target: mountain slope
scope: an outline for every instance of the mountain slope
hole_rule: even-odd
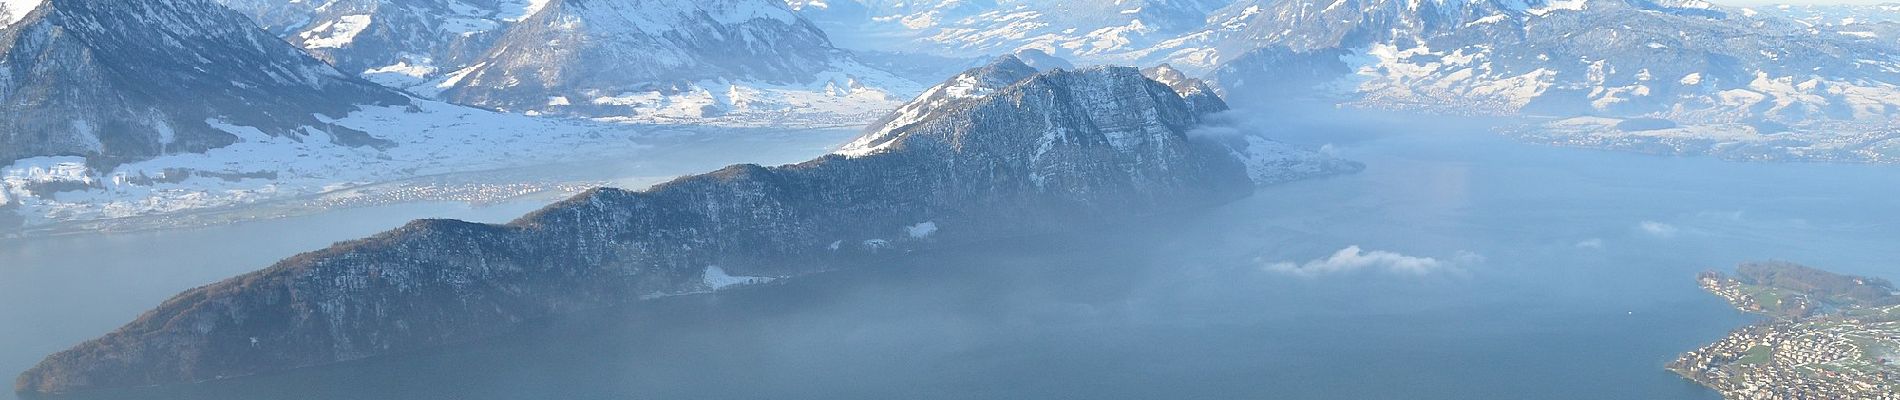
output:
[[[288,41],[352,73],[423,96],[468,105],[516,112],[606,117],[648,122],[720,122],[769,124],[790,115],[807,114],[811,124],[862,122],[901,102],[897,96],[916,91],[915,83],[858,63],[850,54],[834,48],[825,34],[775,0],[331,0],[313,3],[278,0],[220,0],[257,18]]]
[[[1144,51],[1176,36],[1201,29],[1209,14],[1233,0],[1129,0],[1110,2],[1087,2],[1040,0],[936,1],[828,0],[824,1],[790,1],[792,7],[824,28],[844,47],[853,49],[921,52],[941,56],[966,57],[1012,53],[1024,49],[1037,49],[1055,56],[1095,64],[1145,64]]]
[[[1093,68],[1030,75],[975,99],[923,112],[930,117],[898,127],[888,150],[859,157],[832,155],[800,164],[777,167],[739,165],[634,192],[603,188],[557,204],[502,226],[440,220],[419,221],[391,232],[287,259],[268,269],[183,293],[116,332],[55,355],[18,379],[19,390],[54,392],[196,381],[336,362],[475,340],[505,332],[521,321],[649,297],[714,290],[743,277],[785,277],[856,265],[905,251],[1019,235],[1049,233],[1139,216],[1190,210],[1224,203],[1252,192],[1241,165],[1221,144],[1191,138],[1189,133],[1205,118],[1170,88],[1130,68]]]
[[[143,1],[49,0],[39,3],[8,0],[4,14],[11,22],[0,29],[0,164],[28,157],[61,155],[90,157],[94,163],[110,165],[170,153],[203,151],[237,142],[237,135],[213,127],[213,123],[252,127],[272,136],[328,140],[350,146],[379,145],[383,142],[362,132],[330,126],[324,118],[340,116],[364,104],[405,104],[408,99],[395,92],[348,76],[257,29],[243,16],[204,0]]]
[[[409,88],[444,72],[441,66],[467,65],[483,55],[508,26],[538,11],[545,1],[511,0],[333,0],[309,1],[262,0],[218,0],[223,4],[251,16],[268,30],[347,73],[358,74],[389,86]]]

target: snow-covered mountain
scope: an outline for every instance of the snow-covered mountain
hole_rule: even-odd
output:
[[[634,121],[754,124],[862,124],[917,90],[916,83],[861,64],[848,53],[834,48],[824,33],[776,0],[679,1],[675,0],[220,0],[249,14],[291,42],[349,72],[426,97],[513,112],[608,117]]]
[[[1880,4],[1785,4],[1739,7],[1737,11],[1752,16],[1760,14],[1798,20],[1817,27],[1900,22],[1900,1]]]
[[[1771,156],[1753,150],[1735,157],[1894,160],[1900,110],[1900,24],[1883,17],[1894,6],[1727,8],[1696,0],[1239,0],[1228,2],[1106,2],[1075,6],[1029,0],[889,2],[857,1],[794,2],[794,8],[844,37],[864,37],[848,46],[895,52],[908,47],[932,54],[1002,53],[1039,48],[1082,65],[1104,63],[1170,64],[1188,75],[1208,78],[1231,100],[1244,103],[1269,102],[1468,115],[1555,117],[1564,121],[1534,129],[1536,140],[1591,146],[1610,141],[1624,146],[1669,148],[1682,153],[1780,146],[1787,150]],[[1163,28],[1103,31],[1099,21],[1122,21]],[[1131,16],[1174,15],[1178,18],[1089,18],[1115,8]],[[1090,35],[1100,32],[1146,32],[1111,40]],[[1178,23],[1193,15],[1202,16],[1198,28]]]
[[[1007,54],[1024,49],[1036,49],[1058,57],[1095,64],[1147,65],[1148,51],[1183,34],[1200,30],[1211,13],[1234,0],[1132,0],[1088,2],[1048,0],[792,0],[792,8],[821,25],[841,46],[855,50],[866,49],[881,50],[904,49],[942,56],[966,57]]]
[[[429,78],[454,70],[441,70],[442,66],[468,65],[484,55],[509,24],[525,19],[547,4],[541,0],[218,0],[228,6],[253,17],[264,28],[346,72],[356,74],[393,87],[413,87]]]
[[[1809,30],[1785,20],[1748,17],[1702,3],[1663,5],[1642,1],[1606,0],[1533,1],[1509,0],[1418,2],[1387,0],[1342,0],[1332,3],[1266,2],[1242,33],[1228,40],[1227,49],[1257,48],[1226,61],[1213,77],[1236,96],[1285,94],[1250,90],[1251,81],[1274,81],[1289,70],[1287,54],[1318,53],[1329,59],[1342,52],[1330,70],[1345,73],[1325,78],[1358,106],[1501,114],[1653,116],[1688,123],[1754,121],[1793,123],[1817,119],[1880,121],[1891,117],[1900,103],[1900,47],[1889,42]]]
[[[1266,1],[1236,4],[1227,10],[1237,18],[1210,29],[1204,44],[1219,54],[1219,66],[1209,73],[1230,98],[1240,101],[1320,100],[1355,107],[1461,114],[1566,117],[1559,122],[1515,130],[1536,140],[1578,146],[1663,149],[1670,153],[1712,153],[1741,158],[1789,158],[1887,161],[1896,157],[1895,121],[1900,119],[1900,42],[1872,31],[1850,32],[1697,1],[1595,0],[1341,0],[1329,2]]]
[[[341,116],[363,105],[407,105],[408,99],[398,93],[342,73],[259,30],[246,17],[206,0],[133,1],[97,0],[7,0],[0,3],[0,164],[38,156],[81,156],[96,165],[111,165],[174,153],[200,152],[236,143],[241,137],[218,126],[242,126],[269,137],[332,142],[346,146],[380,146],[388,143],[360,131],[334,126],[326,119]]]

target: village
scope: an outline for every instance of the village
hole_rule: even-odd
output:
[[[1733,331],[1724,339],[1683,355],[1669,365],[1671,369],[1696,382],[1718,390],[1728,400],[1835,399],[1900,400],[1900,306],[1866,307],[1840,304],[1839,309],[1817,314],[1825,303],[1803,293],[1744,283],[1712,274],[1702,276],[1703,287],[1746,312],[1768,315],[1774,319]]]

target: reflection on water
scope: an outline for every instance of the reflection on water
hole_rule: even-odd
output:
[[[1891,167],[1811,164],[1747,164],[1524,146],[1481,135],[1308,136],[1370,166],[1364,174],[1274,187],[1240,203],[1203,213],[1124,225],[1090,234],[1039,238],[915,254],[882,267],[833,273],[710,295],[673,298],[551,321],[518,335],[472,346],[224,382],[92,395],[83,398],[274,399],[985,398],[1568,399],[1716,399],[1714,395],[1661,369],[1668,360],[1748,320],[1694,287],[1694,272],[1762,258],[1791,259],[1852,273],[1900,277],[1892,265],[1900,206],[1888,200],[1900,177]],[[121,321],[164,295],[143,293],[104,304],[44,291],[4,298],[33,311],[0,311],[0,327],[71,314],[95,321],[1,333],[4,339],[56,335],[65,343],[96,334],[97,319]],[[232,274],[260,261],[206,267],[201,246],[192,254],[159,254],[139,266],[111,267],[83,277],[25,273],[23,279],[61,281],[50,288],[99,286],[133,291],[156,270],[179,271],[184,282]],[[217,237],[235,247],[278,240],[266,231]],[[85,243],[103,252],[151,250],[133,244]],[[331,218],[276,224],[280,230],[336,221]],[[21,355],[8,353],[0,363],[22,369]],[[1297,274],[1270,267],[1283,264],[1308,268]]]

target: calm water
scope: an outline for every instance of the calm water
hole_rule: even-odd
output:
[[[1274,187],[1226,208],[1069,236],[1040,238],[920,254],[876,268],[828,274],[712,295],[674,298],[555,321],[514,337],[462,348],[226,382],[101,395],[105,398],[256,399],[1076,398],[1471,399],[1713,399],[1717,397],[1661,369],[1668,360],[1750,320],[1696,289],[1694,273],[1747,260],[1787,259],[1847,272],[1900,278],[1900,235],[1899,168],[1875,166],[1811,164],[1747,164],[1517,145],[1485,134],[1366,134],[1349,127],[1319,127],[1330,134],[1296,139],[1334,145],[1343,155],[1369,164],[1363,174]],[[519,209],[460,210],[423,205],[355,211],[203,230],[0,244],[0,362],[0,370],[22,370],[45,354],[108,330],[177,290],[248,270],[293,252],[392,226],[406,215],[443,212],[493,220],[520,213]],[[1353,245],[1378,254],[1335,262],[1330,272],[1293,275],[1273,265],[1317,260]]]

